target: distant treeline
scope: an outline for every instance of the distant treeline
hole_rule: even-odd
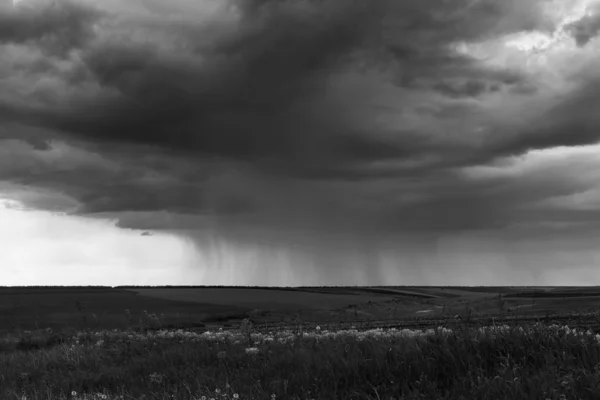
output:
[[[184,289],[197,288],[210,288],[233,289],[245,288],[268,289],[280,290],[289,289],[297,289],[302,287],[276,286],[238,286],[216,285],[149,285],[141,286],[134,285],[130,286],[115,286],[115,288],[126,289],[156,288]]]
[[[15,287],[0,286],[0,296],[28,295],[43,294],[60,294],[62,293],[72,295],[74,294],[112,292],[119,291],[118,289],[114,289],[109,286],[78,287],[64,286],[13,286]]]
[[[59,289],[69,288],[80,289],[78,288],[85,289],[99,289],[114,288],[111,286],[96,286],[98,285],[92,286],[93,285],[87,286],[64,286],[52,285],[54,286],[46,285],[31,285],[27,286],[0,286],[0,289],[7,289],[5,288],[14,289],[22,289],[41,288],[45,289],[50,288],[61,288]]]
[[[503,295],[504,298],[517,298],[524,297],[547,298],[563,298],[570,297],[568,298],[577,297],[600,296],[600,292],[588,292],[584,291],[580,292],[570,291],[556,291],[552,292],[527,292],[515,293]]]
[[[86,286],[48,285],[31,285],[29,286],[0,286],[0,290],[30,289],[42,289],[47,290],[51,289],[88,290],[125,289],[148,289],[152,288],[173,289],[209,288],[232,289],[238,289],[242,288],[249,289],[282,290],[325,289],[366,289],[370,290],[401,289],[413,290],[418,289],[446,289],[465,290],[479,292],[518,291],[518,294],[511,294],[511,296],[527,296],[533,293],[539,294],[543,293],[549,296],[557,296],[570,295],[582,293],[586,295],[597,295],[600,291],[600,287],[573,287],[539,286],[534,287],[528,286],[524,287],[512,286],[418,286],[398,285],[360,286],[356,285],[352,286],[347,285],[335,286],[264,286],[200,285],[132,285],[112,286],[90,285]],[[552,288],[561,290],[559,291],[545,292],[540,290]],[[598,292],[585,292],[585,290],[598,289]]]

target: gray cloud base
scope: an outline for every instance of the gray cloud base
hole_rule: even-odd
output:
[[[0,8],[1,74],[26,77],[0,84],[0,136],[5,156],[0,163],[0,179],[29,187],[55,191],[71,198],[68,209],[87,216],[117,216],[122,227],[145,229],[213,229],[234,237],[241,227],[253,227],[265,237],[298,238],[298,234],[282,235],[286,231],[307,235],[340,232],[376,236],[421,232],[504,229],[518,224],[589,220],[596,211],[565,210],[560,213],[530,206],[546,198],[583,191],[585,184],[572,182],[568,174],[477,179],[468,178],[460,169],[495,163],[499,159],[537,149],[597,143],[600,134],[598,114],[589,105],[599,101],[598,75],[577,84],[568,95],[539,104],[521,121],[505,121],[486,112],[485,96],[503,96],[524,101],[543,92],[534,76],[516,68],[491,66],[456,49],[456,42],[479,42],[526,30],[552,31],[553,23],[538,8],[547,2],[493,1],[352,2],[308,1],[236,1],[198,21],[209,6],[181,1],[166,5],[149,1],[145,9],[111,3],[60,2],[24,9]],[[582,47],[599,32],[593,16],[574,23],[571,33]],[[44,81],[33,86],[31,78],[44,76]],[[248,234],[243,240],[258,241],[257,235]],[[8,154],[21,154],[8,161]]]

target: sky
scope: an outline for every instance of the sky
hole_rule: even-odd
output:
[[[0,281],[8,285],[600,285],[600,113],[600,0],[376,0],[129,0],[0,0]]]

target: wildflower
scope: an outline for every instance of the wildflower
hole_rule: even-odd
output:
[[[246,319],[242,320],[242,322],[240,326],[240,329],[243,334],[248,335],[251,333],[253,324],[252,323],[247,317]]]
[[[154,372],[155,373],[150,374],[150,376],[149,376],[152,382],[158,383],[162,383],[163,379],[164,379],[164,375],[162,375],[158,373]]]
[[[238,399],[239,397],[240,396],[236,393],[234,393],[233,396],[234,399]]]
[[[77,395],[76,391],[72,391],[71,394],[72,396],[76,396]]]
[[[215,393],[219,394],[221,391],[218,387],[216,390],[215,388]]]
[[[252,348],[246,348],[245,351],[247,354],[257,354],[259,350],[255,347],[250,347]]]

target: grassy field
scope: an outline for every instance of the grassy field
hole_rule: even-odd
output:
[[[323,293],[298,290],[294,291],[286,290],[233,288],[229,289],[221,288],[205,288],[201,289],[183,288],[175,290],[167,288],[161,289],[140,288],[131,290],[143,297],[190,302],[205,304],[209,303],[227,306],[238,306],[242,304],[247,307],[255,309],[286,310],[309,309],[335,309],[355,303],[364,303],[381,301],[384,297],[389,300],[391,296],[383,296],[376,294],[371,294],[367,291],[352,293]]]
[[[129,325],[129,319],[123,311],[129,308],[132,318],[140,318],[145,310],[163,316],[163,324],[187,325],[192,326],[201,322],[215,320],[242,319],[250,309],[242,305],[238,306],[165,300],[146,296],[139,296],[134,292],[122,289],[104,288],[58,288],[0,288],[0,331],[9,332],[15,330],[45,328],[49,327],[58,330],[67,327],[81,329],[91,327],[95,328],[122,329]]]
[[[76,288],[50,287],[0,288],[0,332],[15,329],[35,329],[43,326],[58,329],[68,326],[80,329],[88,327],[115,329],[127,326],[128,322],[123,309],[129,309],[133,319],[140,319],[144,310],[162,316],[163,325],[189,327],[216,324],[236,324],[248,316],[256,323],[269,322],[291,322],[300,318],[306,321],[343,321],[409,318],[423,316],[444,318],[468,311],[479,315],[505,313],[515,313],[534,316],[556,311],[567,313],[591,312],[600,309],[600,288],[518,288],[496,287],[310,287],[288,288],[166,287],[84,287]]]
[[[241,333],[221,332],[194,334],[183,331],[79,333],[61,343],[49,342],[57,336],[49,333],[29,334],[12,341],[5,340],[0,355],[0,397],[4,399],[343,399],[600,399],[600,336],[558,327],[533,326],[520,329],[501,327],[465,331],[433,330],[428,332],[375,330],[365,332],[351,331],[331,333],[321,331],[300,333],[280,332],[269,335],[253,334],[251,328]]]
[[[0,288],[0,399],[203,399],[379,399],[600,399],[600,336],[595,329],[574,330],[533,321],[550,311],[560,311],[571,327],[579,326],[585,311],[596,309],[598,288],[420,288],[406,287],[364,288],[132,288],[65,288]],[[450,320],[450,328],[373,330],[374,319],[386,317],[407,321],[428,321],[417,312],[431,308],[427,316],[433,325]],[[456,312],[466,319],[475,314],[514,315],[521,312],[518,326],[471,326],[453,318]],[[267,322],[277,322],[278,328],[269,333],[256,328]],[[340,322],[355,325],[356,329],[334,333]],[[585,314],[586,321],[600,321],[600,312]],[[299,323],[313,321],[302,329]]]

